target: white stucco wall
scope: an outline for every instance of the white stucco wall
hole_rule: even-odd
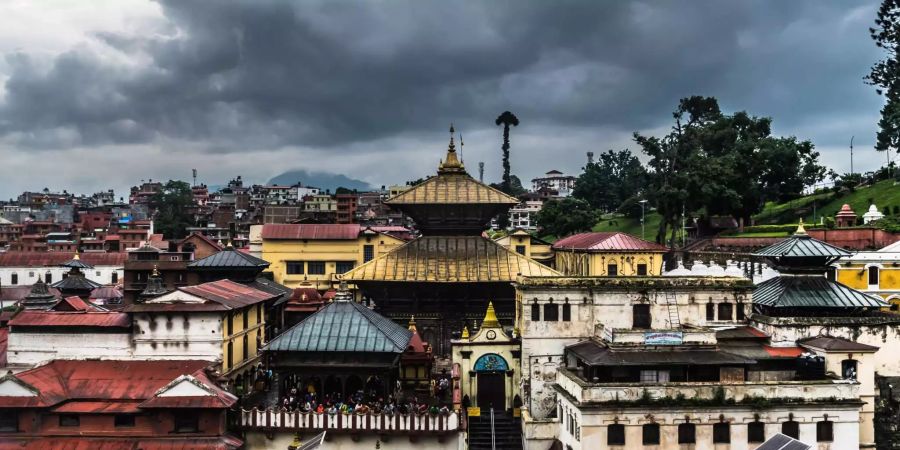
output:
[[[43,280],[46,273],[50,271],[52,278],[52,282],[63,280],[63,274],[70,272],[70,268],[55,267],[0,267],[0,285],[5,286],[21,286],[25,285],[29,286],[41,279]],[[118,273],[117,281],[121,282],[123,280],[124,270],[122,266],[97,266],[92,269],[88,269],[84,271],[86,278],[104,285],[112,284],[112,272]],[[18,275],[17,283],[13,285],[12,274],[14,273]]]
[[[142,313],[133,315],[134,327],[134,355],[136,359],[190,359],[221,360],[223,356],[223,326],[219,313],[202,313],[194,312],[189,314],[183,313]]]
[[[12,366],[36,366],[57,359],[129,359],[131,355],[131,334],[127,332],[95,334],[81,333],[75,334],[14,332],[9,334],[7,354],[8,364]]]

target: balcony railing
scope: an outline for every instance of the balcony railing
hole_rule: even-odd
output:
[[[683,398],[689,401],[713,401],[718,398],[725,401],[746,402],[762,399],[773,401],[795,402],[841,400],[858,400],[859,385],[856,381],[831,379],[824,380],[790,381],[698,382],[642,383],[637,382],[623,383],[591,383],[585,381],[567,369],[560,369],[557,378],[557,385],[580,402],[638,402],[644,400],[674,399]]]
[[[332,432],[362,432],[382,434],[433,434],[452,433],[458,431],[460,427],[459,413],[453,412],[446,414],[392,414],[372,413],[362,414],[352,413],[348,414],[340,413],[334,414],[266,409],[262,410],[255,409],[249,410],[241,410],[240,425],[242,429],[287,430],[328,430]]]

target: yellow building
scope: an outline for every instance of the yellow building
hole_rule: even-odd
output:
[[[306,280],[311,283],[319,290],[328,290],[338,283],[335,276],[351,270],[386,253],[405,242],[401,239],[355,224],[265,224],[261,234],[262,243],[261,258],[271,263],[268,270],[272,272],[276,282],[289,287],[297,287]]]
[[[573,276],[661,276],[663,268],[663,258],[668,249],[664,246],[620,232],[591,232],[573,235],[560,240],[553,244],[552,248],[555,253],[555,268],[566,275]]]
[[[879,295],[889,303],[891,311],[900,311],[900,241],[876,251],[866,252],[859,252],[849,257],[845,257],[833,265],[834,269],[834,278],[839,282],[851,288],[870,294]]]
[[[510,250],[539,262],[549,267],[553,267],[553,263],[554,253],[552,249],[552,244],[542,240],[521,229],[515,229],[510,233],[494,240],[498,244]]]

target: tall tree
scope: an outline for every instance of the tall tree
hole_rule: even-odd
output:
[[[509,136],[510,126],[519,126],[519,119],[509,111],[505,111],[496,118],[495,123],[498,126],[503,125],[503,142],[502,146],[503,158],[502,162],[503,170],[503,175],[501,189],[505,193],[510,194],[511,181],[510,176],[510,168],[509,154],[510,145]]]
[[[190,185],[186,182],[170,180],[163,185],[161,190],[150,198],[149,205],[154,211],[154,229],[163,234],[166,239],[178,239],[186,236],[186,228],[195,224],[192,215],[188,212],[193,204],[193,198]]]
[[[865,79],[868,84],[876,86],[876,93],[884,96],[886,101],[881,111],[881,118],[878,123],[879,127],[876,137],[876,150],[883,151],[900,151],[900,0],[884,0],[877,13],[874,27],[869,29],[872,38],[878,47],[886,52],[885,58],[874,64]]]
[[[589,203],[580,199],[570,197],[560,200],[553,200],[546,202],[536,216],[537,223],[543,233],[559,237],[563,237],[577,232],[588,231],[597,223],[598,217],[595,211],[591,208]]]
[[[594,208],[604,212],[608,212],[616,210],[628,199],[640,193],[646,180],[646,171],[637,158],[628,149],[616,152],[612,150],[600,154],[598,161],[587,165],[576,181],[572,196],[585,200]]]

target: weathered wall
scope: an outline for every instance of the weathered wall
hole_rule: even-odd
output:
[[[93,359],[97,358],[114,359],[129,359],[131,355],[131,334],[127,331],[120,333],[56,333],[22,332],[9,333],[7,355],[8,364],[14,366],[35,366],[56,359]]]
[[[138,359],[183,359],[222,360],[223,325],[218,313],[185,313],[155,314],[142,313],[133,315],[134,327],[134,356]]]

